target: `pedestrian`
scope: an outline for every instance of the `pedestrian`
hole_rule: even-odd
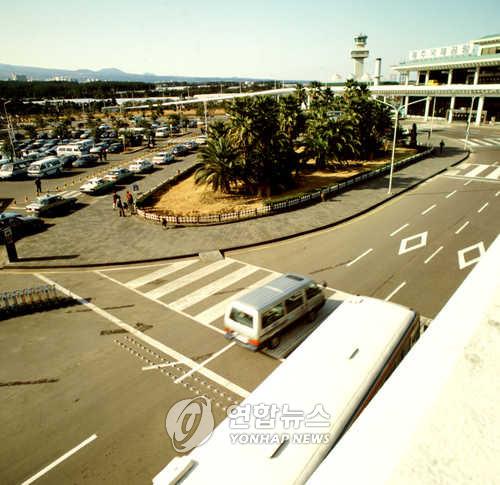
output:
[[[104,162],[105,161],[107,161],[107,151],[106,147],[103,151]]]
[[[134,199],[132,193],[128,190],[127,189],[126,196],[126,201],[128,205],[130,211],[131,216],[135,211]]]
[[[101,151],[103,150],[99,151],[99,161],[103,161],[103,151]]]
[[[122,217],[126,217],[123,204],[121,200],[122,199],[118,197],[117,202],[117,207],[119,210],[119,216]]]
[[[326,200],[326,192],[323,190],[322,189],[320,193],[322,202],[325,202]]]
[[[165,217],[163,217],[162,220],[162,227],[163,229],[167,229],[167,221]]]
[[[444,148],[445,144],[443,140],[441,140],[439,145],[440,147],[440,152],[442,155]]]
[[[42,178],[38,177],[35,179],[36,193],[38,195],[42,192],[41,183],[41,179]]]
[[[116,210],[117,206],[117,200],[119,199],[119,195],[118,195],[115,190],[113,193],[113,210]]]

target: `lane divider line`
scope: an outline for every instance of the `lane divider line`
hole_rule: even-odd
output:
[[[421,213],[421,215],[425,215],[432,210],[438,205],[434,204]]]
[[[455,190],[453,191],[447,195],[446,196],[445,198],[447,199],[453,196],[457,191],[458,190]]]
[[[385,301],[389,301],[396,293],[406,285],[406,282],[403,282],[392,292],[385,298]]]
[[[345,265],[348,267],[355,263],[368,254],[373,251],[373,248],[370,248],[362,254],[350,262]]]
[[[480,213],[486,208],[489,204],[487,201],[477,212]]]
[[[466,182],[465,181],[464,186],[470,185],[469,184],[473,181],[471,180],[470,180]]]
[[[435,252],[424,261],[424,264],[426,264],[436,255],[443,249],[443,246],[440,246]]]
[[[457,235],[471,222],[469,221],[468,221],[464,223],[455,233]]]
[[[405,228],[409,226],[409,223],[407,223],[405,224],[398,229],[394,231],[394,232],[390,234],[390,237],[392,237]]]
[[[54,285],[58,290],[76,300],[81,304],[85,306],[104,318],[110,321],[119,327],[126,330],[135,337],[172,358],[189,367],[194,368],[200,365],[189,358],[140,331],[92,303],[91,303],[50,279],[38,273],[34,273],[35,276],[50,285]],[[205,368],[200,368],[199,372],[223,387],[242,397],[246,398],[250,393],[236,384],[216,373]]]
[[[44,468],[27,480],[20,485],[28,485],[32,483],[65,460],[96,439],[98,435],[94,434],[75,447],[67,452],[56,460]]]

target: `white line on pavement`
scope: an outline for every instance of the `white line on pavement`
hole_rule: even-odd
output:
[[[177,384],[181,382],[186,378],[198,371],[211,361],[218,357],[227,350],[228,350],[233,347],[237,343],[235,342],[231,342],[231,343],[224,347],[207,359],[199,364],[196,368],[192,368],[190,371],[176,379],[176,380],[173,382]]]
[[[193,260],[189,260],[187,261],[180,261],[172,263],[167,266],[142,276],[129,281],[125,283],[127,287],[134,288],[134,289],[147,284],[160,278],[180,270],[188,266],[192,265],[197,261]]]
[[[405,224],[398,229],[394,231],[394,232],[390,234],[390,237],[394,236],[396,234],[405,228],[409,226],[409,223],[407,223]]]
[[[475,177],[479,175],[482,172],[490,167],[489,165],[479,165],[477,166],[468,172],[463,175],[466,177]]]
[[[126,284],[119,281],[113,278],[99,270],[95,270],[94,272],[104,278],[126,288],[131,291],[156,303],[161,305],[170,310],[172,310],[168,304],[154,298],[151,298],[147,293],[143,293],[136,289],[126,286]],[[197,319],[190,315],[182,311],[177,310],[177,312],[184,316],[217,332],[221,334],[225,334],[222,330],[216,327],[202,321],[198,321]]]
[[[180,362],[175,361],[174,362],[159,364],[151,365],[142,367],[142,371],[158,369],[163,368],[174,366],[178,364]]]
[[[175,280],[160,286],[145,294],[153,299],[158,299],[183,287],[188,285],[225,267],[233,263],[233,261],[223,259],[210,264]]]
[[[487,201],[477,212],[480,213],[486,208],[489,204]]]
[[[455,233],[457,235],[468,225],[470,221],[468,221],[464,223]]]
[[[67,452],[59,458],[41,470],[36,474],[24,482],[20,485],[28,485],[32,483],[42,476],[65,460],[78,451],[93,441],[98,437],[94,434],[75,447]]]
[[[348,267],[355,263],[368,254],[373,251],[373,248],[370,248],[362,254],[350,262],[345,265]]]
[[[469,184],[473,181],[471,180],[470,180],[466,182],[465,181],[464,186],[470,185]]]
[[[500,191],[498,191],[495,195],[496,198],[500,193]]]
[[[453,191],[447,195],[446,195],[445,199],[446,197],[447,199],[453,196],[457,191],[458,190],[455,190]]]
[[[398,291],[406,285],[406,282],[403,282],[392,292],[385,298],[385,301],[389,301]]]
[[[487,175],[484,177],[487,179],[497,180],[500,179],[500,167],[497,167],[497,168]]]
[[[421,215],[425,215],[437,206],[438,205],[434,204],[421,213]]]
[[[443,249],[443,246],[441,246],[430,256],[424,261],[424,264],[426,264],[436,255]]]
[[[196,368],[199,364],[180,353],[140,331],[104,310],[91,303],[67,289],[63,287],[54,281],[38,273],[34,273],[35,276],[48,284],[53,285],[61,292],[73,298],[83,305],[89,308],[96,313],[110,321],[119,327],[127,331],[135,337],[183,364],[189,367]],[[246,398],[250,393],[244,389],[216,373],[205,368],[202,368],[198,370],[208,378],[236,394]]]

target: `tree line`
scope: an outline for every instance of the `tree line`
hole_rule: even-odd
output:
[[[212,190],[227,193],[256,194],[267,197],[293,187],[297,176],[306,166],[306,162],[313,159],[317,169],[336,169],[345,165],[348,160],[361,160],[372,159],[381,148],[386,133],[392,126],[390,110],[372,99],[366,86],[353,81],[347,81],[343,95],[337,96],[328,88],[322,89],[320,83],[313,83],[307,93],[300,85],[294,94],[282,97],[262,96],[234,99],[227,107],[228,120],[215,122],[209,127],[207,142],[200,152],[201,167],[195,172],[195,183],[208,185]]]

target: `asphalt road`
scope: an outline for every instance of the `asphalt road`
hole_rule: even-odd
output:
[[[281,361],[267,353],[253,353],[227,342],[222,335],[222,313],[227,299],[282,272],[308,273],[320,281],[326,280],[330,287],[353,293],[372,295],[411,306],[428,318],[434,317],[473,267],[475,261],[499,233],[500,181],[487,177],[497,169],[500,150],[488,146],[474,151],[466,162],[369,213],[339,227],[276,244],[232,253],[221,261],[196,259],[174,262],[102,269],[47,271],[4,271],[0,280],[0,291],[55,282],[63,293],[70,291],[81,304],[0,322],[0,411],[3,439],[0,445],[1,483],[55,483],[147,483],[176,454],[163,425],[167,411],[178,400],[206,394],[212,401],[215,421],[220,423],[228,406],[243,400]],[[446,137],[447,146],[460,142],[461,130],[444,128],[435,136]],[[341,294],[328,290],[328,311]],[[322,375],[312,376],[322,386]]]

